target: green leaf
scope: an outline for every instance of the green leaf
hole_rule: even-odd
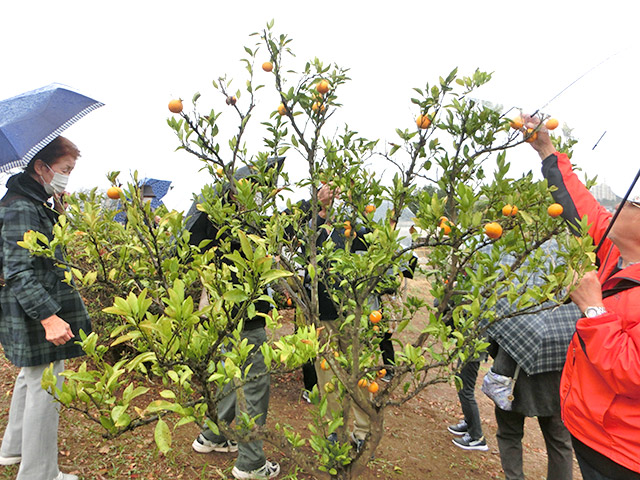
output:
[[[243,290],[237,289],[227,290],[223,295],[223,298],[228,301],[236,303],[239,303],[247,300],[248,298],[247,294]]]
[[[171,433],[168,426],[166,422],[159,418],[154,433],[154,438],[159,450],[165,455],[171,448]]]

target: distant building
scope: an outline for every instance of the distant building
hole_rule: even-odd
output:
[[[590,190],[596,199],[604,206],[608,209],[612,211],[615,207],[621,200],[621,198],[617,196],[607,184],[603,183],[595,186]]]

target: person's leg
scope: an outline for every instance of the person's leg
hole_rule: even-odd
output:
[[[524,432],[524,423],[525,417],[519,413],[506,411],[495,406],[495,414],[498,427],[496,435],[502,465],[505,476],[505,480],[524,480],[522,448],[522,440]]]
[[[354,424],[353,437],[358,441],[363,441],[366,437],[370,431],[370,419],[368,415],[359,407],[354,403],[352,408],[352,412],[354,419]]]
[[[306,390],[311,391],[316,384],[318,384],[318,380],[314,363],[313,360],[305,363],[302,367],[304,387]]]
[[[589,465],[587,461],[576,452],[576,457],[578,461],[580,468],[583,480],[613,480],[613,478],[606,476],[599,472]]]
[[[256,378],[247,383],[242,387],[246,403],[247,412],[250,417],[256,417],[256,424],[265,425],[269,405],[270,383],[270,376],[267,371],[263,356],[259,348],[266,340],[266,334],[264,327],[244,332],[242,336],[255,346],[247,362],[252,365],[247,376]],[[266,459],[263,449],[263,440],[238,444],[238,456],[235,467],[244,472],[249,472],[264,467]],[[238,403],[236,400],[236,419],[240,412]]]
[[[464,417],[468,427],[467,432],[473,440],[480,439],[483,435],[482,428],[478,406],[475,397],[476,382],[480,363],[472,360],[462,367],[458,373],[462,381],[462,387],[458,394],[459,400]]]
[[[49,365],[23,367],[26,389],[26,394],[24,407],[25,411],[23,422],[22,439],[22,459],[16,480],[54,480],[58,475],[58,436],[59,406],[55,401],[51,394],[42,388],[41,383],[43,372]],[[58,375],[64,368],[64,361],[58,361],[53,363],[54,374]],[[58,388],[62,386],[63,378],[58,376],[57,383]]]
[[[570,433],[563,424],[560,413],[553,416],[543,417],[538,417],[538,421],[545,441],[548,459],[547,480],[572,480],[573,476],[573,450]]]
[[[328,408],[327,412],[338,412],[338,415],[341,415],[342,407],[339,401],[337,391],[329,393],[326,392],[324,386],[333,378],[333,374],[332,370],[323,370],[320,365],[322,361],[322,358],[318,357],[315,363],[315,367],[317,378],[317,383],[321,398],[322,397],[326,396],[328,404]]]
[[[22,445],[23,425],[27,387],[24,369],[21,369],[15,381],[13,390],[8,422],[3,438],[0,450],[0,456],[8,459],[20,457],[22,453]]]
[[[382,355],[383,363],[386,369],[390,372],[395,364],[395,355],[393,343],[391,340],[392,334],[389,332],[385,332],[381,341],[379,345]]]

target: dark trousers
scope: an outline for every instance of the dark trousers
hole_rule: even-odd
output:
[[[385,332],[381,341],[379,345],[382,355],[383,364],[388,371],[393,371],[393,365],[395,365],[395,356],[393,342],[391,341],[392,333],[388,332]]]
[[[609,477],[604,475],[589,465],[589,463],[576,452],[576,457],[578,461],[580,468],[582,474],[583,480],[613,480],[613,477]]]
[[[522,440],[524,433],[525,416],[519,413],[506,411],[496,407],[495,414],[498,426],[497,437],[501,461],[506,480],[524,480],[522,446]],[[544,438],[548,457],[547,480],[571,480],[573,476],[573,451],[570,434],[562,422],[560,413],[552,416],[544,417],[538,417],[538,422]]]
[[[314,386],[317,384],[317,377],[314,362],[315,361],[311,360],[302,365],[302,369],[303,377],[304,388],[309,391],[312,391]]]
[[[459,370],[458,375],[462,381],[462,387],[458,392],[458,396],[464,417],[464,419],[468,426],[468,432],[472,439],[477,440],[483,436],[479,411],[475,396],[475,389],[480,363],[479,361],[470,361]]]

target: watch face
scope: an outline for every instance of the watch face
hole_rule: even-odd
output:
[[[606,311],[604,307],[587,307],[585,311],[585,315],[588,319],[589,318],[595,317],[607,312]]]

